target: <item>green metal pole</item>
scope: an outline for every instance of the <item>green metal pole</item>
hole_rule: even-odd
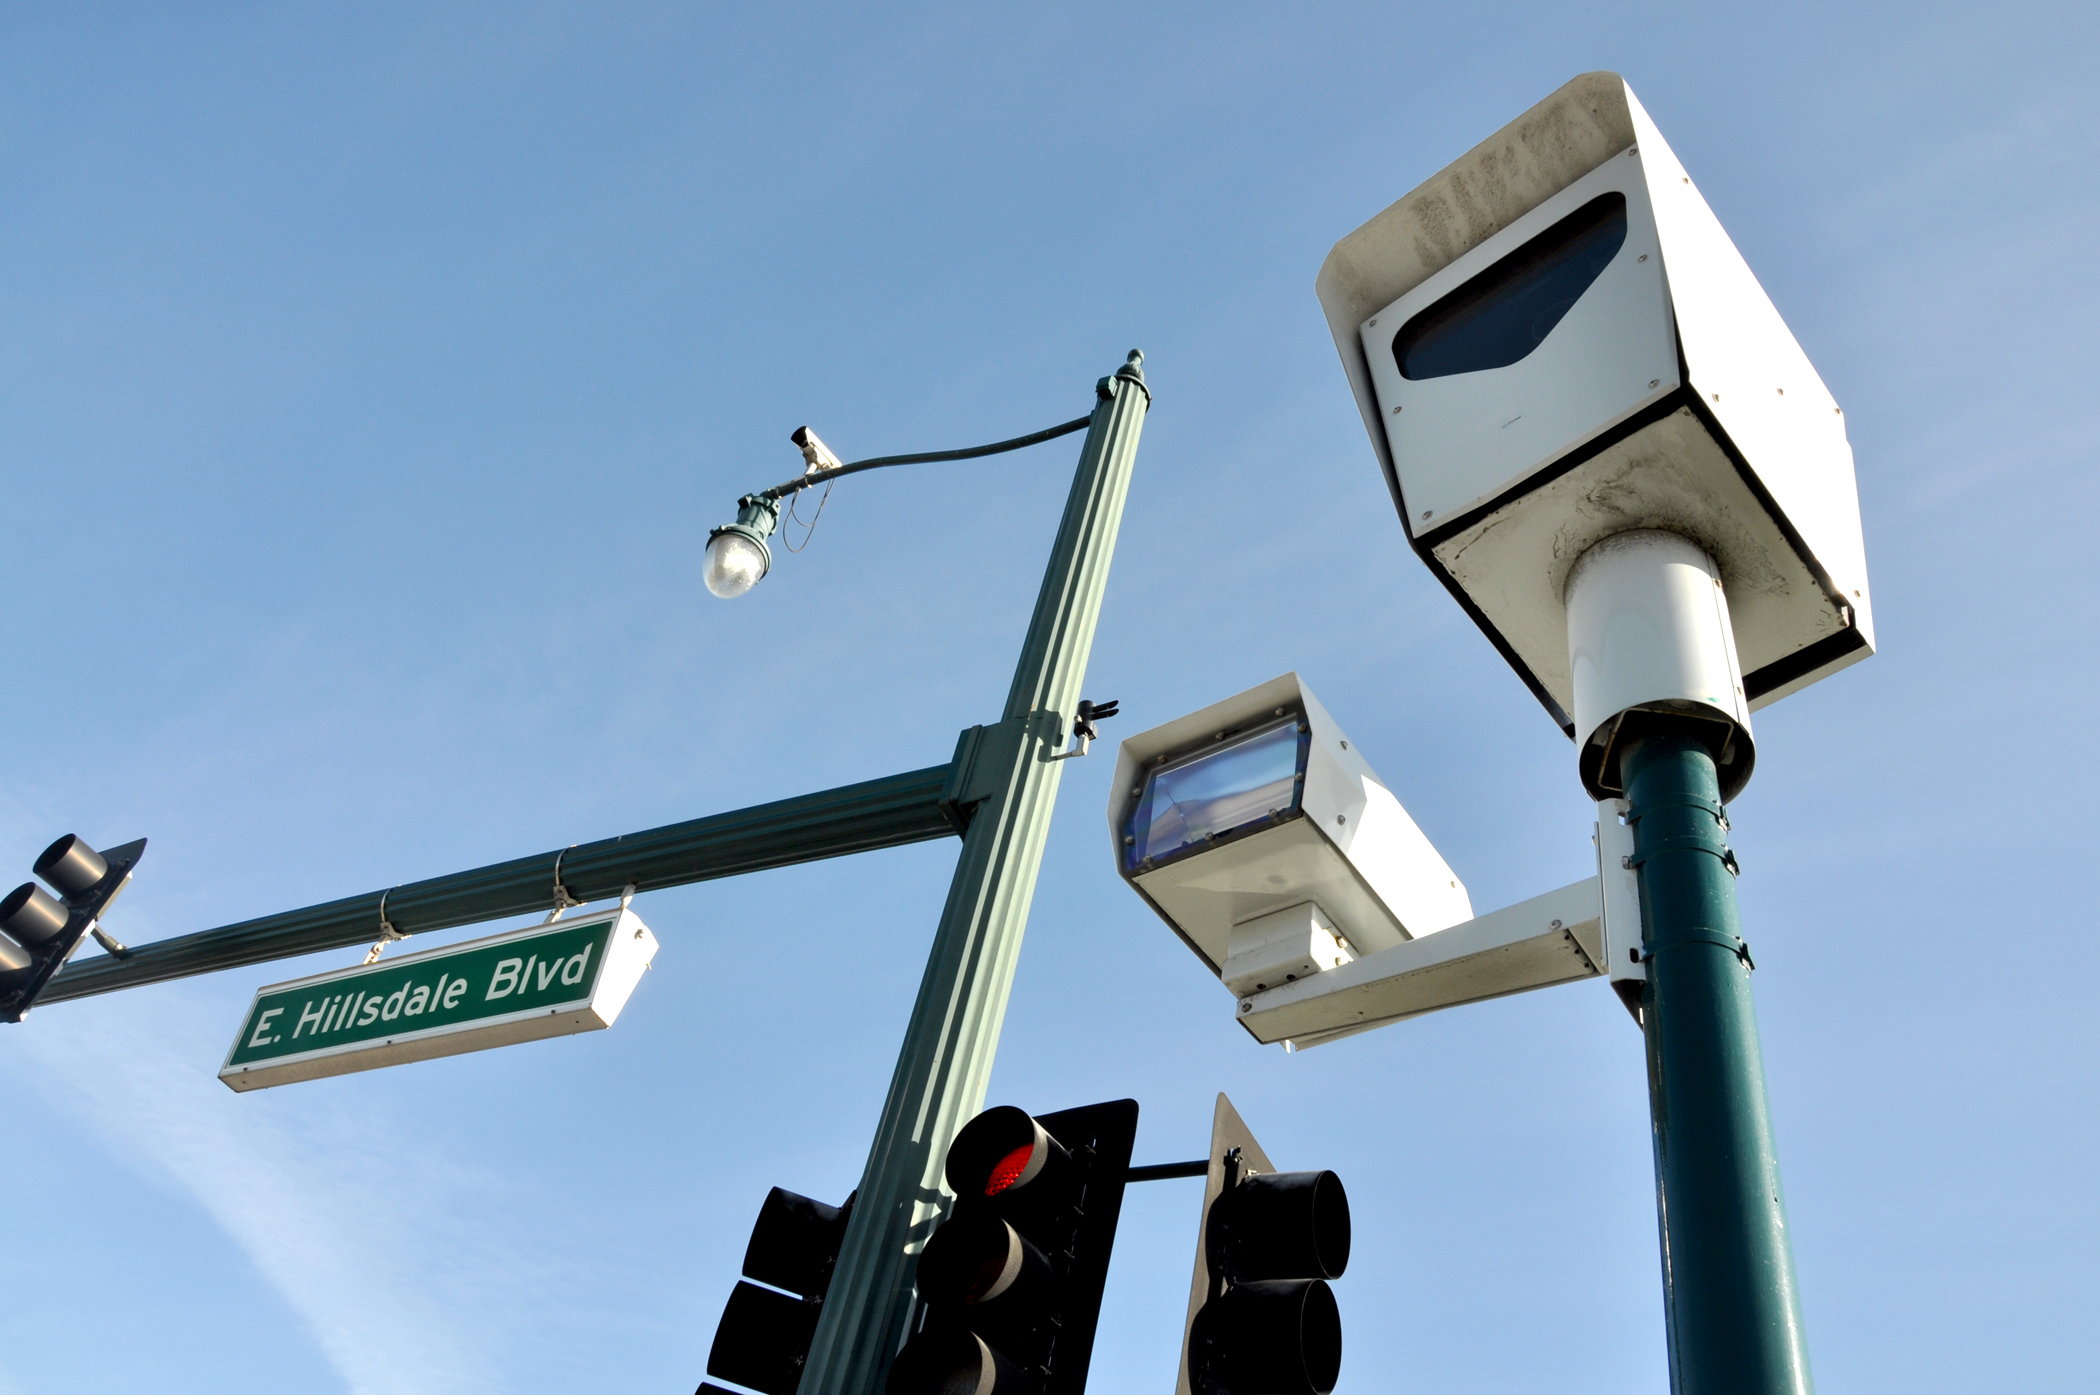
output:
[[[1098,400],[1001,723],[982,731],[957,779],[975,807],[798,1391],[800,1395],[875,1395],[907,1333],[915,1308],[912,1267],[924,1238],[947,1209],[941,1165],[948,1142],[983,1102],[1064,762],[1052,762],[1078,700],[1149,395],[1135,350],[1124,367],[1097,386]]]
[[[1677,1395],[1810,1395],[1813,1387],[1766,1095],[1750,982],[1751,960],[1740,933],[1726,823],[1712,756],[1695,741],[1659,737],[1636,743],[1623,760],[1641,895],[1647,983],[1642,998],[1650,1089],[1672,1391]]]

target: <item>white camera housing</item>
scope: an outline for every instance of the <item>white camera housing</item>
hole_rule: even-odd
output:
[[[1617,74],[1592,72],[1574,80],[1333,247],[1316,287],[1369,433],[1412,543],[1570,736],[1577,702],[1564,597],[1574,562],[1603,538],[1642,528],[1680,534],[1712,557],[1723,578],[1748,709],[1757,709],[1873,653],[1873,626],[1851,453],[1841,410],[1645,111]]]
[[[1464,885],[1309,690],[1292,673],[1122,742],[1107,813],[1117,871],[1208,966],[1241,995],[1297,980],[1473,918]]]

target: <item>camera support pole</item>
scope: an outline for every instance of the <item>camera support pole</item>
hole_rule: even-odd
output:
[[[1076,709],[1150,392],[1133,350],[1128,363],[1100,384],[1094,413],[1001,722],[966,732],[951,770],[949,803],[970,812],[963,846],[801,1380],[798,1395],[876,1395],[917,1311],[912,1270],[919,1247],[947,1210],[942,1168],[948,1141],[982,1107],[1061,773],[1064,717]]]
[[[1623,758],[1640,889],[1646,985],[1642,993],[1672,1391],[1681,1395],[1809,1395],[1813,1388],[1769,1113],[1750,983],[1751,958],[1740,934],[1731,855],[1713,756],[1696,740],[1659,737],[1636,742]]]
[[[1623,793],[1634,846],[1621,865],[1636,874],[1641,908],[1641,1014],[1649,1082],[1672,1395],[1811,1395],[1812,1388],[1749,981],[1753,964],[1740,932],[1724,798],[1736,797],[1755,768],[1755,745],[1722,571],[1705,549],[1674,533],[1634,529],[1594,544],[1572,565],[1565,591],[1580,773],[1594,797]]]

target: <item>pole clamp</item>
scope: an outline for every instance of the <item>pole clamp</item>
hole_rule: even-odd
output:
[[[1710,944],[1728,951],[1736,956],[1747,969],[1754,972],[1756,967],[1746,940],[1736,935],[1712,927],[1695,926],[1673,934],[1667,941],[1638,950],[1638,962],[1646,962],[1655,958],[1663,949],[1685,944]]]
[[[1671,796],[1643,801],[1628,811],[1628,823],[1637,821],[1646,813],[1665,808],[1679,807],[1695,809],[1709,814],[1725,829],[1730,826],[1725,807],[1719,801],[1692,794],[1676,794]]]
[[[1740,875],[1740,868],[1733,851],[1725,842],[1697,833],[1661,837],[1625,859],[1623,865],[1630,870],[1639,868],[1643,863],[1660,854],[1677,851],[1692,851],[1705,852],[1718,858],[1732,875]]]
[[[585,901],[574,898],[561,880],[561,862],[568,848],[564,848],[557,855],[553,872],[552,907],[544,924],[552,924],[559,920],[566,910],[584,905]]]
[[[378,911],[380,937],[369,949],[363,963],[369,965],[376,962],[382,955],[386,946],[409,938],[408,934],[399,930],[386,916],[386,904],[391,888],[382,893]]]

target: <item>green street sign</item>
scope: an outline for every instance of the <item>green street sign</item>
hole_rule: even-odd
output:
[[[236,1092],[603,1028],[615,1020],[658,947],[653,935],[632,912],[621,908],[260,988],[218,1076]]]

